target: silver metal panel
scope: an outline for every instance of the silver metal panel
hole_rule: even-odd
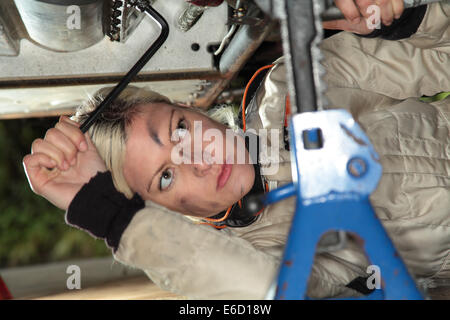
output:
[[[135,31],[125,43],[111,42],[106,36],[101,42],[80,51],[64,53],[54,52],[41,48],[27,40],[21,40],[21,51],[18,57],[0,57],[0,88],[3,81],[8,81],[8,87],[12,81],[19,81],[23,79],[48,79],[116,76],[127,72],[149,47],[159,34],[158,27],[147,16],[140,24]],[[171,26],[169,37],[164,45],[141,72],[140,75],[157,75],[166,74],[168,79],[172,73],[183,73],[185,78],[189,77],[188,73],[207,73],[215,72],[212,56],[207,50],[208,45],[212,43],[219,43],[227,32],[227,7],[226,2],[218,7],[208,9],[197,23],[187,32],[183,32],[175,27],[176,20],[187,5],[184,1],[174,0],[155,1],[154,8],[162,14]],[[192,43],[199,43],[200,50],[194,52],[191,48]]]
[[[8,26],[1,16],[0,17],[0,55],[9,56],[17,56],[19,53],[19,41],[11,36],[11,32],[8,27]]]
[[[41,47],[26,39],[21,40],[20,54],[16,57],[8,57],[0,56],[0,119],[26,117],[38,117],[63,114],[71,114],[77,106],[100,88],[106,85],[112,86],[116,84],[116,80],[126,73],[150,46],[158,36],[160,31],[152,20],[146,16],[125,43],[112,42],[105,36],[102,41],[88,48],[75,52],[54,52]],[[228,31],[226,25],[228,12],[226,4],[206,10],[200,20],[186,33],[175,27],[176,20],[187,6],[187,2],[176,0],[156,1],[154,6],[165,18],[171,26],[169,37],[163,46],[139,73],[140,81],[133,84],[139,86],[148,86],[174,100],[189,104],[193,103],[200,92],[212,84],[208,81],[197,78],[220,79],[222,78],[214,66],[212,54],[207,51],[208,44],[218,44]],[[200,47],[196,52],[190,48],[193,43],[198,43]],[[162,79],[172,81],[158,81]]]
[[[91,97],[99,89],[105,86],[111,86],[116,84],[100,84],[96,85],[85,85],[35,88],[26,88],[0,89],[0,119],[5,119],[35,117],[54,116],[64,114],[69,115],[74,113],[76,107]],[[168,97],[176,102],[188,103],[191,98],[192,92],[195,92],[208,83],[204,80],[173,80],[171,81],[139,82],[131,84],[140,87],[148,87]]]
[[[104,4],[102,0],[91,0],[90,3],[75,5],[68,4],[63,0],[59,4],[42,2],[35,0],[14,0],[19,13],[31,39],[43,46],[58,51],[77,51],[89,47],[102,40],[104,36],[103,27],[103,22]],[[76,4],[76,0],[68,3]]]

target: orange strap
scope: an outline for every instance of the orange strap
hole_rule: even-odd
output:
[[[245,116],[246,100],[248,91],[251,84],[260,72],[266,69],[271,68],[274,66],[273,64],[271,65],[267,65],[262,67],[258,69],[249,81],[244,91],[242,103],[242,113],[243,129],[244,133],[246,130],[246,114]]]
[[[231,205],[227,210],[225,214],[222,218],[215,219],[211,218],[203,218],[206,220],[210,222],[221,222],[225,220],[229,215],[231,211],[232,207]]]

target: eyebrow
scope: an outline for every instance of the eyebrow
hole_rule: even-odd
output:
[[[164,146],[163,145],[157,134],[157,133],[152,130],[148,130],[151,132],[149,132],[151,137],[155,142],[156,143],[160,146]]]
[[[148,126],[149,133],[152,138],[159,146],[163,146],[163,145],[156,132],[155,133],[149,125]],[[147,188],[147,193],[149,193],[154,179],[157,174],[162,170],[165,165],[164,161],[159,168],[155,172],[150,180],[148,185]],[[169,140],[171,139],[172,127],[172,121],[175,109],[172,109],[171,114],[169,120]]]
[[[154,131],[151,125],[151,123],[149,120],[147,123],[147,129],[150,136],[154,141],[154,142],[160,146],[164,146],[163,145],[157,133],[157,132]]]

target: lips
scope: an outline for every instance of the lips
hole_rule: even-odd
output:
[[[231,174],[232,170],[232,164],[230,164],[224,163],[226,164],[222,164],[222,168],[217,180],[217,188],[215,189],[219,190],[224,187],[228,180]]]

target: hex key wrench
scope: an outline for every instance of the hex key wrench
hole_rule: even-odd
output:
[[[80,127],[80,130],[84,133],[88,131],[91,126],[100,115],[106,106],[116,99],[132,80],[146,64],[166,40],[169,34],[169,26],[165,19],[149,5],[143,1],[137,1],[135,4],[138,10],[145,13],[161,26],[161,32],[158,38],[131,69],[114,88],[105,98],[97,108]]]

